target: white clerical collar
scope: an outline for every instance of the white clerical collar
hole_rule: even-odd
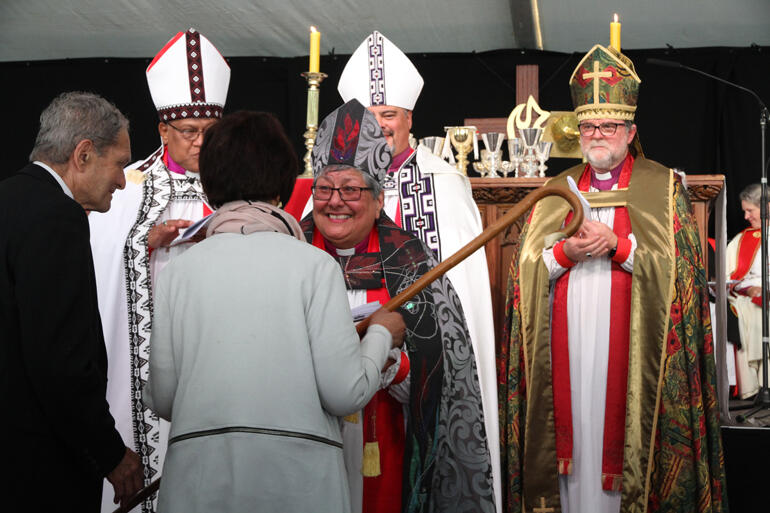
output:
[[[169,168],[170,173],[169,173],[173,180],[193,180],[200,179],[200,175],[201,174],[186,170],[182,174],[182,172],[171,171]]]
[[[612,173],[611,171],[604,173],[600,173],[595,170],[594,171],[594,175],[597,180],[603,181],[608,180],[612,178]]]
[[[338,256],[351,256],[355,254],[355,247],[351,248],[344,249],[334,248]]]
[[[40,161],[34,161],[33,164],[37,165],[43,168],[49,172],[55,179],[59,184],[65,194],[69,197],[74,200],[73,194],[60,175],[48,165]]]

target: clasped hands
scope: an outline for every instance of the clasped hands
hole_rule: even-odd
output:
[[[597,221],[589,220],[585,220],[576,234],[566,239],[563,248],[565,254],[572,262],[579,262],[603,256],[618,245],[618,238],[611,228],[605,224]]]

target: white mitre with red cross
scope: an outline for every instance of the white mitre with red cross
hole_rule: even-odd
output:
[[[344,102],[356,99],[366,107],[380,105],[390,105],[412,110],[421,92],[424,82],[414,65],[402,51],[378,31],[374,31],[361,44],[349,59],[339,81],[338,90]]]
[[[152,98],[161,120],[165,122],[177,119],[198,118],[221,118],[226,99],[230,78],[230,67],[213,44],[205,37],[197,32],[193,27],[186,32],[179,32],[160,50],[146,70],[147,79]]]

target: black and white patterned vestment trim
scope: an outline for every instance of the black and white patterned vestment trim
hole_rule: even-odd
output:
[[[429,247],[440,262],[442,258],[439,227],[436,204],[435,188],[433,175],[429,173],[421,173],[417,164],[416,151],[406,161],[398,171],[398,184],[400,200],[400,215],[403,229],[413,234]]]
[[[126,282],[131,379],[130,384],[132,429],[135,446],[144,466],[144,486],[148,485],[160,471],[160,419],[144,403],[142,397],[144,386],[149,374],[150,337],[152,326],[152,281],[148,240],[149,232],[172,201],[196,201],[205,200],[199,178],[174,179],[162,160],[162,148],[151,155],[138,169],[144,172],[142,199],[136,220],[129,232],[124,245],[123,256]],[[147,499],[142,506],[142,513],[153,513],[153,501]]]
[[[367,40],[368,44],[368,59],[369,71],[370,97],[371,105],[387,105],[386,99],[384,67],[384,40],[382,35],[378,32],[374,31]]]

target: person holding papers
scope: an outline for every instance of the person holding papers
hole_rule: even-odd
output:
[[[489,451],[475,359],[460,301],[448,278],[444,276],[399,308],[407,327],[404,350],[393,350],[383,369],[380,390],[362,410],[342,419],[345,462],[351,489],[351,508],[353,512],[460,511],[495,512],[495,507]],[[314,177],[312,212],[301,221],[306,240],[334,257],[347,287],[350,304],[355,310],[370,303],[385,303],[423,275],[438,263],[432,251],[420,239],[395,225],[383,212],[383,184],[391,159],[391,151],[375,116],[355,98],[328,115],[320,125],[312,156]]]
[[[572,218],[566,201],[548,197],[535,204],[514,253],[508,288],[506,331],[500,353],[501,411],[505,511],[558,511],[604,513],[691,511],[726,512],[727,506],[707,285],[697,227],[685,187],[673,171],[643,156],[634,120],[640,83],[632,62],[616,48],[596,45],[579,62],[569,80],[585,163],[568,169],[548,183],[565,186],[571,177],[590,206],[579,232],[552,245],[549,236]]]
[[[744,216],[750,226],[742,231],[728,244],[726,254],[726,265],[730,290],[729,299],[732,314],[737,317],[741,348],[736,351],[736,366],[738,393],[742,399],[750,398],[758,392],[760,383],[759,372],[761,368],[762,350],[761,265],[761,229],[760,211],[761,199],[761,185],[756,183],[745,188],[739,195]]]
[[[125,171],[126,189],[115,195],[112,208],[108,213],[90,215],[91,243],[98,287],[99,307],[102,317],[109,364],[107,398],[118,429],[124,439],[134,441],[136,452],[143,457],[145,486],[162,472],[168,429],[143,403],[142,386],[147,377],[153,307],[152,288],[164,266],[192,246],[196,239],[183,243],[176,240],[182,230],[211,212],[202,189],[198,171],[198,159],[204,133],[221,118],[230,80],[230,66],[207,38],[192,28],[185,32],[179,32],[159,51],[146,70],[148,86],[159,117],[158,131],[162,145],[148,157],[127,167]],[[105,484],[103,513],[112,511],[111,487]],[[150,513],[155,509],[149,501],[144,504],[143,513]]]

